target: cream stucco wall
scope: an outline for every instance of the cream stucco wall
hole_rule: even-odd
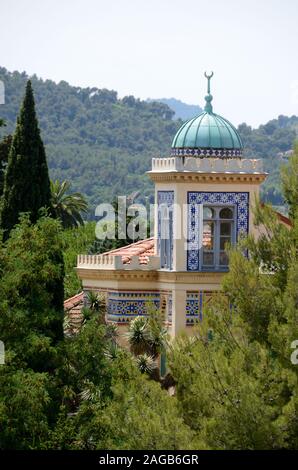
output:
[[[187,292],[210,291],[219,291],[224,273],[192,272],[187,272],[187,210],[181,212],[182,220],[174,206],[174,216],[173,223],[175,234],[173,244],[173,267],[171,271],[164,269],[148,271],[144,270],[98,269],[91,266],[82,266],[77,269],[78,274],[82,281],[84,290],[94,290],[126,292],[142,292],[155,291],[172,293],[172,323],[169,327],[169,331],[173,337],[183,330],[189,332],[193,331],[193,327],[186,327],[186,310]],[[157,191],[174,191],[174,205],[182,208],[187,205],[187,193],[191,191],[218,192],[249,192],[249,232],[254,235],[258,235],[253,223],[253,208],[255,201],[259,196],[260,185],[266,176],[265,172],[250,174],[243,171],[221,174],[214,172],[206,173],[181,171],[167,172],[162,164],[161,170],[149,173],[155,184],[155,202],[157,203]],[[155,204],[155,242],[158,236],[158,211],[157,204]],[[125,333],[128,325],[121,325],[119,330]],[[173,165],[178,165],[175,158]],[[184,230],[178,230],[184,226]]]

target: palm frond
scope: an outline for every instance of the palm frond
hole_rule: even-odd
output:
[[[71,193],[71,183],[65,179],[62,183],[57,180],[51,182],[52,204],[56,217],[60,219],[64,228],[77,227],[84,224],[82,213],[88,213],[88,204],[84,197],[81,193],[75,192]]]

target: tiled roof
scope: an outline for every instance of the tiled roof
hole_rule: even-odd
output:
[[[292,227],[293,225],[292,221],[287,217],[281,213],[273,209],[273,211],[276,215],[277,217],[281,222],[289,227]],[[263,202],[261,202],[261,207],[265,207],[266,204]]]
[[[82,300],[83,302],[83,292],[80,292],[80,293],[64,301],[64,309],[67,311],[71,310],[73,308],[78,305]]]
[[[129,264],[131,260],[132,256],[138,256],[140,264],[146,265],[149,261],[149,257],[154,255],[154,237],[150,238],[133,243],[124,247],[118,248],[102,254],[102,256],[107,255],[113,255],[122,256],[122,262],[125,264]]]
[[[80,293],[64,301],[64,305],[65,317],[66,320],[64,330],[65,334],[68,335],[74,334],[79,331],[83,321],[82,309],[84,304],[83,292]]]
[[[287,217],[280,213],[281,212],[274,211],[277,215],[278,219],[286,225],[290,227],[294,226],[293,225],[291,220]]]
[[[147,264],[150,256],[154,255],[154,238],[148,238],[150,239],[142,240],[137,242],[102,254],[103,255],[115,255],[122,256],[122,260],[124,264],[129,264],[131,260],[132,256],[138,256],[140,264]],[[78,332],[83,322],[83,316],[81,312],[84,305],[84,301],[83,292],[80,293],[64,301],[65,320],[66,318],[65,327],[65,334],[68,335],[74,334]]]

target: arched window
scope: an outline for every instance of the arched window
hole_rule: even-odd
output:
[[[227,251],[226,249],[228,245],[235,243],[235,220],[234,222],[235,212],[234,207],[229,207],[203,206],[203,223],[202,246],[201,268],[204,270],[226,270],[228,266],[229,262]]]

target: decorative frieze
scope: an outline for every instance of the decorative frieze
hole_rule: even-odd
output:
[[[119,292],[108,292],[107,298],[107,320],[119,323],[126,323],[138,316],[146,316],[153,310],[159,309],[160,305],[160,293],[151,291],[147,292],[141,291]]]
[[[162,270],[151,271],[129,270],[99,270],[95,268],[77,268],[77,273],[80,279],[84,281],[85,288],[89,288],[86,281],[90,280],[109,281],[131,282],[132,284],[136,282],[151,282],[158,286],[158,282],[182,284],[188,284],[197,283],[217,285],[220,284],[224,273],[220,272],[183,271],[179,272]]]
[[[182,172],[172,172],[150,172],[149,175],[151,179],[155,182],[178,183],[187,183],[220,184],[237,184],[241,185],[246,184],[252,185],[250,184],[258,185],[262,183],[267,177],[267,173],[226,173],[218,173]]]
[[[177,156],[184,157],[182,156],[205,157],[211,157],[222,158],[222,159],[226,158],[241,157],[242,153],[242,149],[228,149],[220,148],[222,149],[206,148],[171,148],[171,156]]]

